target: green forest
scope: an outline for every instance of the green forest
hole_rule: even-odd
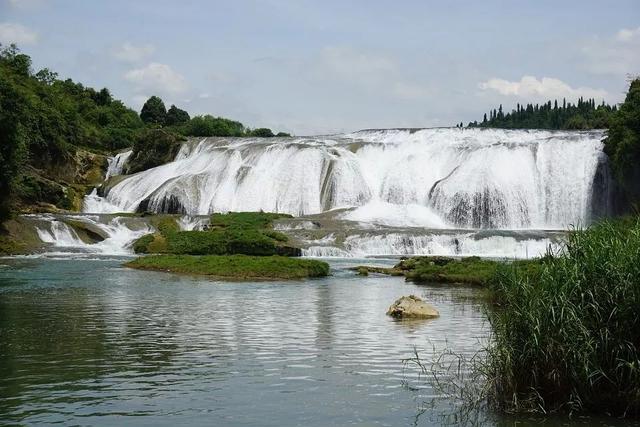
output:
[[[505,113],[502,105],[484,114],[483,120],[468,123],[468,127],[520,129],[550,129],[583,130],[608,128],[611,118],[617,111],[617,107],[609,105],[603,102],[598,105],[594,99],[584,99],[580,97],[575,105],[563,99],[561,103],[550,100],[542,104],[532,104],[522,105],[518,103],[516,109]]]

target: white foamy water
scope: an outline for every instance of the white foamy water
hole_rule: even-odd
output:
[[[108,158],[108,166],[107,171],[105,176],[105,180],[113,176],[122,174],[124,166],[127,161],[132,153],[132,149],[124,152],[119,153],[112,157]]]
[[[154,230],[147,226],[136,228],[129,228],[123,218],[109,218],[106,222],[102,222],[98,216],[86,215],[75,215],[68,217],[74,221],[83,222],[100,230],[105,237],[104,240],[94,243],[88,243],[83,241],[72,227],[64,222],[65,216],[37,215],[32,217],[42,223],[35,228],[40,239],[54,248],[56,254],[64,254],[67,249],[69,253],[80,252],[107,255],[129,255],[133,253],[131,246],[134,241],[140,237]]]
[[[592,184],[604,159],[600,132],[498,130],[494,129],[424,129],[415,131],[403,130],[376,130],[329,137],[255,139],[247,138],[210,138],[186,142],[173,162],[128,177],[108,191],[105,204],[85,205],[85,210],[98,209],[102,212],[147,210],[155,212],[179,212],[190,215],[202,215],[217,211],[265,211],[289,213],[298,216],[319,213],[338,208],[355,207],[346,219],[397,226],[420,226],[436,228],[542,229],[564,229],[571,224],[585,224],[592,220],[594,194],[602,190]],[[606,199],[606,195],[597,194],[597,200]]]

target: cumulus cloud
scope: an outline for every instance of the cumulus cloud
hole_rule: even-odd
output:
[[[14,43],[18,45],[28,45],[37,43],[38,39],[38,34],[24,26],[16,23],[10,23],[6,22],[4,23],[0,23],[0,43],[7,45]]]
[[[154,53],[155,47],[150,44],[146,44],[137,46],[129,42],[126,42],[121,45],[117,47],[112,49],[112,56],[121,61],[128,62],[138,62],[147,58]]]
[[[539,79],[533,76],[524,75],[519,81],[510,81],[498,78],[493,78],[479,84],[479,88],[484,91],[494,91],[505,96],[513,96],[528,99],[556,99],[563,98],[574,99],[582,96],[588,98],[605,99],[609,96],[606,90],[587,87],[582,87],[574,88],[559,79],[546,77]]]
[[[581,50],[585,57],[587,69],[596,74],[607,74],[619,76],[624,76],[628,74],[636,74],[640,73],[640,27],[633,29],[621,29],[615,35],[604,38],[597,37],[593,38],[583,45]]]
[[[185,78],[180,74],[173,70],[169,65],[153,62],[142,68],[134,69],[127,72],[124,76],[126,80],[135,84],[141,90],[148,92],[167,94],[173,95],[181,93],[187,90],[187,84]]]

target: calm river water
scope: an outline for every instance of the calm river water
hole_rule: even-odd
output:
[[[403,369],[403,359],[411,357],[415,348],[426,361],[435,350],[449,348],[459,353],[474,354],[486,340],[488,327],[475,290],[467,287],[417,286],[396,278],[376,276],[360,277],[345,268],[355,261],[332,261],[333,276],[325,279],[290,282],[228,282],[125,269],[119,259],[97,260],[24,258],[0,260],[0,425],[137,425],[304,426],[436,425],[456,419],[447,416],[447,402],[437,398],[428,381],[418,378],[416,369]],[[440,309],[441,317],[430,321],[396,322],[384,313],[397,297],[412,294],[424,297]],[[519,421],[484,419],[485,424],[524,425]]]

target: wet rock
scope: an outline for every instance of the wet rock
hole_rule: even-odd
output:
[[[386,314],[395,318],[402,319],[409,318],[413,319],[420,318],[425,319],[439,317],[439,313],[435,308],[418,297],[413,295],[408,296],[404,296],[395,301],[389,308]]]

